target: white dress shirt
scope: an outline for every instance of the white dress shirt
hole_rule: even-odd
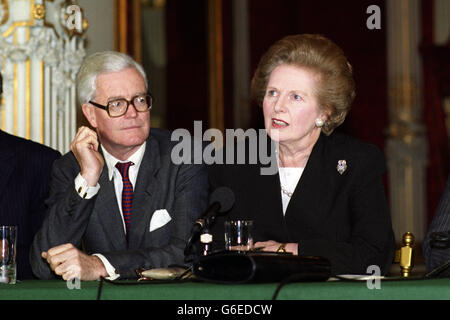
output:
[[[126,232],[125,222],[123,217],[122,208],[122,191],[123,187],[122,176],[119,170],[115,166],[117,162],[126,162],[130,161],[134,163],[129,169],[129,178],[134,190],[138,173],[146,147],[146,143],[145,141],[136,152],[125,161],[120,161],[113,156],[102,146],[101,146],[108,171],[108,176],[110,181],[114,178],[114,183],[115,193],[122,219],[124,231]],[[81,198],[89,199],[96,195],[100,188],[99,182],[95,187],[89,187],[85,179],[79,173],[75,179],[75,188]],[[108,274],[107,279],[114,280],[121,276],[103,255],[99,254],[92,254],[99,258],[103,263]]]
[[[291,197],[286,194],[285,192],[293,193],[303,172],[304,168],[298,167],[279,167],[279,175],[281,187],[282,204],[283,210],[283,214],[285,214]]]
[[[114,178],[114,184],[116,197],[121,215],[123,224],[124,231],[126,232],[126,228],[122,210],[122,195],[123,185],[122,176],[119,170],[115,166],[117,162],[121,162],[125,163],[130,161],[134,163],[134,165],[130,166],[128,174],[129,178],[134,190],[140,165],[145,151],[146,143],[145,141],[144,144],[130,157],[126,161],[121,161],[117,159],[113,156],[105,149],[101,146],[104,155],[105,163],[107,166],[108,172],[108,176],[110,181]]]

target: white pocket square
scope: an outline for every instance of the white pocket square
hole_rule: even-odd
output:
[[[165,209],[159,209],[154,212],[150,222],[150,226],[149,231],[151,232],[163,226],[172,220],[167,210]]]

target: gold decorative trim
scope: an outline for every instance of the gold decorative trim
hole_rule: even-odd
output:
[[[142,12],[141,7],[141,0],[115,0],[114,12],[115,44],[115,50],[124,53],[131,55],[137,62],[142,63],[141,15]],[[130,11],[132,16],[129,20],[129,15]],[[131,24],[133,25],[131,31],[130,28]],[[129,39],[132,39],[131,45]]]
[[[10,36],[17,27],[32,26],[34,26],[35,21],[34,20],[34,0],[31,0],[30,7],[30,20],[26,21],[19,21],[13,22],[9,28],[2,34],[3,37],[7,37]]]
[[[30,119],[31,121],[30,114],[31,110],[30,103],[30,61],[29,58],[26,62],[26,91],[25,96],[26,102],[25,100],[26,106],[26,138],[30,140],[31,134],[31,126]]]
[[[17,135],[17,108],[18,110],[17,101],[18,94],[17,73],[17,65],[15,62],[14,67],[14,109],[13,116],[14,130],[14,134]]]
[[[36,4],[35,6],[34,4],[33,12],[34,18],[39,20],[44,19],[45,15],[45,6],[41,4]]]
[[[14,89],[14,102],[13,117],[14,131],[14,135],[17,135],[17,124],[18,100],[17,102],[18,96],[18,86],[17,67],[17,63],[14,63],[14,74],[13,79],[14,85],[13,83]],[[14,34],[14,44],[17,45],[17,30]]]
[[[26,90],[25,94],[26,112],[26,139],[30,139],[31,135],[31,131],[30,114],[31,110],[30,101],[30,88],[31,84],[30,73],[30,58],[28,58],[26,62]],[[27,28],[26,31],[25,39],[28,43],[30,36],[30,28]]]
[[[45,72],[44,66],[44,62],[42,61],[40,62],[41,66],[41,143],[44,144],[45,131],[44,128],[44,118],[45,116],[44,103],[45,86],[44,81],[44,70]]]
[[[33,24],[29,21],[18,21],[20,22],[16,22],[12,23],[11,27],[6,30],[2,35],[3,37],[7,37],[11,35],[17,27],[21,27],[30,26]]]
[[[1,111],[1,129],[4,130],[5,130],[5,116],[6,114],[5,107],[3,107]],[[6,106],[5,105],[5,100],[3,96],[1,99],[1,106]]]
[[[123,53],[127,53],[127,4],[126,0],[116,0],[115,8],[114,12],[116,25],[115,25],[116,33],[115,31],[116,36],[115,43],[116,50]]]
[[[9,19],[9,5],[8,0],[1,0],[0,3],[3,7],[4,12],[4,16],[2,18],[0,22],[0,25],[2,25],[6,23]]]
[[[83,33],[88,29],[89,25],[88,21],[83,16],[82,21],[82,25]]]

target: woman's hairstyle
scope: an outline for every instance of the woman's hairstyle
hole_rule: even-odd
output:
[[[265,95],[268,82],[272,71],[281,64],[285,64],[307,69],[317,76],[316,95],[320,108],[328,114],[329,116],[321,130],[328,135],[332,133],[334,129],[343,123],[353,101],[355,96],[355,84],[352,72],[352,68],[342,50],[332,41],[320,35],[313,34],[289,35],[278,41],[270,47],[268,51],[263,55],[252,79],[251,86],[251,96],[261,107]]]
[[[142,75],[147,90],[148,87],[147,78],[145,72],[142,66],[127,55],[122,53],[111,51],[97,52],[85,58],[78,72],[76,80],[77,92],[78,98],[80,105],[88,102],[94,98],[96,94],[96,80],[98,75],[111,72],[118,72],[128,68],[134,68]]]

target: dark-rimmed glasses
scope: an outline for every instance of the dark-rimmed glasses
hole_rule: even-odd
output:
[[[124,115],[128,110],[129,105],[132,104],[137,112],[146,112],[152,108],[152,96],[149,94],[141,94],[134,97],[130,101],[124,98],[115,99],[108,102],[106,106],[97,103],[89,100],[89,103],[99,108],[106,110],[109,116],[114,118],[115,117],[120,117]]]

